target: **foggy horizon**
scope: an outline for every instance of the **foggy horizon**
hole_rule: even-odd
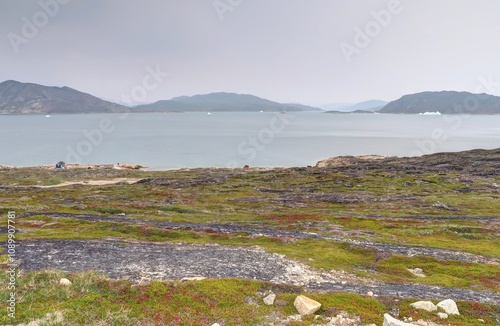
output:
[[[467,0],[438,2],[402,0],[373,1],[369,3],[332,1],[246,1],[242,0],[174,1],[149,1],[145,3],[112,0],[104,2],[69,0],[8,1],[0,3],[0,24],[3,34],[0,44],[2,66],[0,81],[13,80],[51,86],[66,86],[106,100],[121,103],[140,86],[146,90],[131,99],[127,105],[150,103],[175,97],[218,92],[249,94],[281,103],[298,103],[315,106],[333,103],[357,103],[373,99],[392,101],[404,95],[427,91],[462,91],[499,95],[500,69],[496,63],[500,50],[500,45],[492,37],[500,25],[495,15],[500,8],[500,3],[489,0],[477,2]],[[151,79],[144,84],[148,74]]]

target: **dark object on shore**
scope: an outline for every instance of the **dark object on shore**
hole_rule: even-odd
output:
[[[56,169],[65,168],[66,166],[65,162],[61,161],[57,163],[56,163],[55,167]]]

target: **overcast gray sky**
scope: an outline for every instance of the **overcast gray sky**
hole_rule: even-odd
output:
[[[149,70],[160,69],[167,76],[147,85],[147,92],[140,98],[148,102],[180,96],[222,91],[251,94],[281,102],[298,102],[314,105],[333,102],[357,102],[370,99],[394,100],[405,94],[429,90],[455,90],[476,91],[481,77],[500,81],[500,18],[500,1],[496,0],[342,0],[60,0],[0,0],[0,81],[11,79],[48,85],[67,86],[104,98],[118,101],[138,87],[143,87],[143,81]],[[500,87],[489,92],[500,96]]]

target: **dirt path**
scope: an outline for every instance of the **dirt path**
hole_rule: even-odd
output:
[[[80,272],[94,269],[117,279],[128,279],[138,282],[142,282],[157,279],[165,280],[192,277],[254,279],[303,286],[312,291],[339,291],[363,294],[372,290],[376,295],[387,296],[395,296],[403,298],[437,299],[452,298],[456,300],[466,300],[491,303],[500,303],[500,294],[483,291],[474,291],[413,284],[409,285],[363,284],[364,280],[345,273],[321,273],[299,263],[288,259],[281,255],[267,253],[257,248],[241,248],[216,245],[193,245],[162,243],[128,242],[113,240],[33,240],[20,242],[16,251],[20,268],[25,271],[46,270],[61,270],[69,272]]]
[[[118,178],[114,179],[103,180],[73,181],[69,181],[60,183],[55,185],[43,186],[34,186],[32,187],[43,188],[54,188],[75,185],[100,186],[105,185],[122,184],[120,183],[132,184],[136,183],[142,179],[139,178]]]
[[[70,218],[91,221],[101,221],[138,224],[161,227],[167,229],[207,230],[223,234],[225,233],[246,232],[255,235],[296,239],[303,239],[307,238],[328,240],[347,243],[367,249],[406,256],[426,256],[433,257],[440,260],[452,260],[481,263],[500,264],[499,258],[478,255],[451,250],[418,246],[399,245],[357,240],[352,239],[341,236],[329,236],[306,232],[264,228],[259,228],[241,225],[223,224],[178,223],[136,219],[120,216],[106,216],[87,214],[47,213],[25,213],[20,217],[27,217],[36,215],[49,216],[53,218]]]

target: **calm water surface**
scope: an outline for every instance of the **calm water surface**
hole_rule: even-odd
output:
[[[444,151],[455,151],[479,148],[500,148],[500,116],[444,116],[336,114],[312,113],[215,113],[209,114],[205,113],[111,114],[70,115],[54,115],[50,118],[40,115],[0,115],[0,164],[23,166],[53,164],[61,160],[71,163],[137,163],[156,169],[185,167],[242,166],[299,166],[314,165],[318,160],[333,156],[375,154],[403,156],[412,156]]]

